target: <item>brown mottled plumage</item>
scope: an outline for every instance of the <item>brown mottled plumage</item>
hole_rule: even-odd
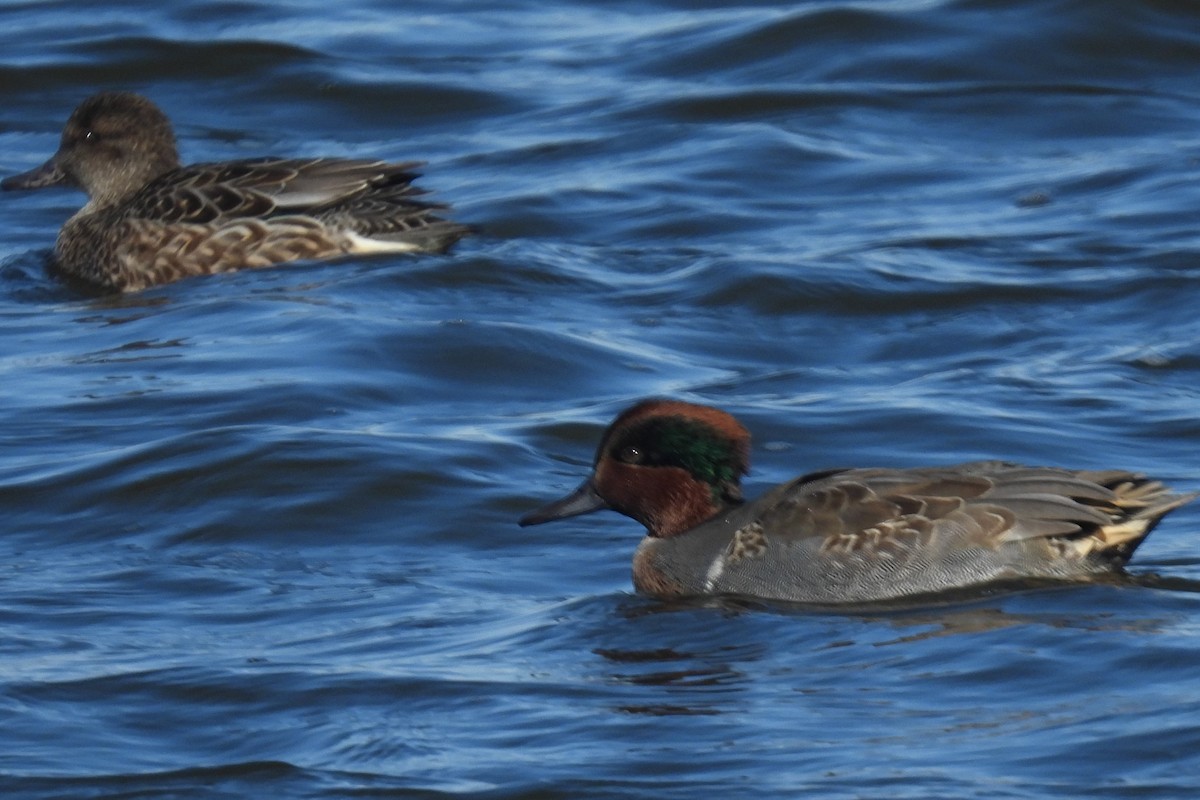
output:
[[[82,187],[90,201],[62,227],[55,246],[56,261],[67,274],[107,288],[131,291],[189,276],[268,266],[300,259],[320,259],[355,253],[404,252],[443,252],[470,229],[437,217],[435,212],[446,207],[414,199],[424,192],[412,186],[418,162],[390,163],[369,160],[320,158],[302,159],[264,158],[181,167],[169,119],[150,101],[132,93],[104,92],[85,100],[68,119],[57,153],[40,168],[3,180],[3,189],[24,189],[63,185]]]
[[[1157,481],[1121,470],[1076,471],[992,461],[919,469],[848,469],[812,473],[776,487],[755,502],[742,503],[739,483],[748,466],[749,435],[733,417],[716,409],[676,401],[646,400],[626,410],[610,425],[597,451],[592,475],[573,493],[522,518],[521,525],[532,525],[610,507],[644,524],[648,534],[634,556],[634,584],[640,591],[657,596],[728,594],[813,603],[867,602],[936,592],[1014,578],[1072,579],[1119,570],[1164,515],[1200,494],[1175,494]]]

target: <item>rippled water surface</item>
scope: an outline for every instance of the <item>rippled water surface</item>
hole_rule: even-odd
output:
[[[950,599],[936,608],[827,611],[716,602],[666,605],[632,594],[628,565],[641,529],[613,513],[520,530],[515,518],[581,479],[604,424],[632,399],[658,393],[719,405],[737,414],[757,436],[750,493],[807,470],[840,465],[901,465],[993,457],[1078,467],[1126,466],[1198,490],[1200,437],[1200,6],[1191,2],[989,1],[746,3],[414,2],[10,3],[0,7],[0,174],[25,171],[48,157],[74,104],[102,87],[146,92],[174,119],[186,161],[292,154],[427,160],[422,183],[480,231],[447,257],[360,259],[195,279],[125,297],[89,297],[45,271],[56,230],[84,199],[70,190],[0,195],[0,794],[7,798],[480,797],[1193,798],[1200,780],[1200,504],[1173,513],[1138,553],[1129,582]]]

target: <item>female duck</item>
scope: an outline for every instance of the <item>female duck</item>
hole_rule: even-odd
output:
[[[749,434],[732,416],[715,408],[651,398],[622,412],[603,435],[590,477],[571,494],[521,518],[520,525],[532,525],[603,509],[614,509],[645,525],[648,533],[634,556],[633,577],[637,590],[658,597],[729,594],[811,603],[864,602],[931,593],[1010,578],[1077,578],[1119,570],[1164,515],[1198,496],[1174,494],[1158,482],[1121,470],[1084,471],[1031,467],[996,461],[917,469],[842,469],[809,474],[774,488],[755,502],[743,503],[740,482],[748,467]]]
[[[444,252],[470,228],[440,219],[434,213],[440,206],[413,199],[422,192],[411,185],[418,164],[329,158],[295,159],[265,158],[181,167],[170,120],[150,100],[132,93],[104,92],[87,99],[73,112],[64,129],[58,151],[42,166],[0,182],[4,190],[74,185],[89,194],[88,204],[66,222],[57,239],[55,253],[59,267],[69,275],[109,289],[131,291],[189,276],[266,266],[301,259],[319,259],[358,253]]]

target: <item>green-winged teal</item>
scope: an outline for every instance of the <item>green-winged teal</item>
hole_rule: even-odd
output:
[[[393,163],[353,159],[316,158],[302,159],[264,158],[180,166],[174,134],[166,115],[148,99],[132,93],[103,91],[77,106],[66,124],[58,151],[41,167],[3,180],[3,189],[27,189],[61,185],[82,188],[90,197],[85,206],[65,223],[55,243],[56,261],[66,274],[106,288],[129,291],[190,276],[266,266],[301,259],[318,259],[358,253],[443,252],[470,229],[435,215],[442,206],[414,199],[423,192],[412,186],[419,162]]]
[[[611,508],[644,524],[648,533],[634,556],[633,577],[637,590],[659,597],[728,594],[811,603],[865,602],[932,593],[1007,579],[1034,578],[1070,579],[1119,570],[1164,515],[1198,496],[1173,493],[1160,483],[1122,470],[1084,471],[1034,467],[996,461],[917,469],[842,469],[812,473],[776,487],[755,502],[743,502],[740,483],[748,464],[749,434],[733,417],[719,409],[656,398],[640,402],[619,415],[602,437],[590,476],[575,492],[520,519],[523,526]]]

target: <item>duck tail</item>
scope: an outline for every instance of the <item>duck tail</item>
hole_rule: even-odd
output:
[[[1111,523],[1099,527],[1092,535],[1092,554],[1121,565],[1125,564],[1166,514],[1200,497],[1200,492],[1176,493],[1162,483],[1136,474],[1118,471],[1107,471],[1080,474],[1111,490],[1115,496],[1100,507],[1111,517]]]
[[[429,253],[445,253],[458,241],[468,235],[476,232],[474,227],[438,218],[430,218],[427,224],[401,232],[376,234],[371,237],[380,240],[402,242],[412,245],[419,251]]]

